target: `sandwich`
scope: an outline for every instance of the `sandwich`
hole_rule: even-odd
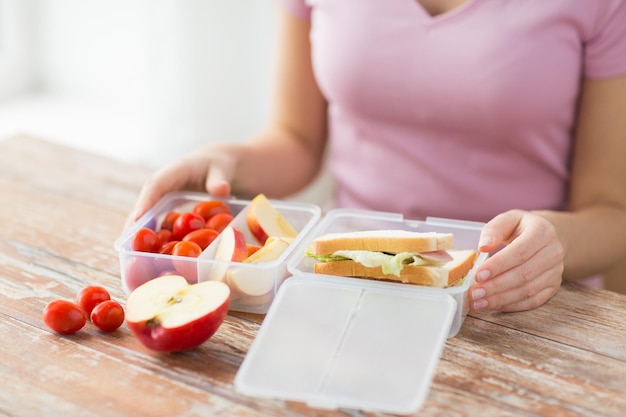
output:
[[[478,255],[477,250],[456,250],[454,244],[454,236],[450,233],[426,232],[417,232],[401,230],[375,230],[341,233],[330,233],[317,237],[305,251],[307,256],[314,259],[314,273],[350,277],[357,277],[398,282],[444,288],[462,283],[464,278],[473,267]]]

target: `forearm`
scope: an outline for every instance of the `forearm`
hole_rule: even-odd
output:
[[[315,145],[300,139],[295,133],[275,127],[271,127],[258,134],[246,143],[238,146],[236,175],[232,183],[234,195],[250,196],[262,192],[268,195],[268,197],[283,198],[296,193],[313,181],[319,172],[323,157],[323,144]]]
[[[626,209],[618,206],[597,204],[593,206],[569,212],[543,211],[536,212],[550,221],[555,227],[565,251],[564,269],[564,278],[574,280],[584,279],[607,270],[620,261],[626,259]]]

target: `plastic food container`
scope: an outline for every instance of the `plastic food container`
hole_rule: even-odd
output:
[[[368,230],[398,229],[419,232],[430,232],[453,233],[456,249],[477,249],[481,231],[484,223],[431,217],[423,221],[405,220],[401,214],[362,210],[338,209],[329,212],[310,235],[303,239],[298,249],[294,251],[289,263],[288,269],[294,275],[302,276],[307,275],[315,277],[320,275],[313,273],[313,265],[315,261],[304,255],[304,250],[314,238],[326,233],[338,233]],[[435,288],[399,283],[389,283],[394,286],[407,287],[416,287],[426,293],[444,293],[456,300],[456,306],[453,323],[450,328],[449,337],[456,336],[469,310],[469,287],[474,281],[474,272],[477,266],[484,262],[488,255],[481,252],[472,269],[461,284],[446,288]],[[343,277],[332,277],[341,281]]]
[[[245,395],[305,402],[312,407],[333,409],[352,408],[375,412],[406,414],[416,412],[425,400],[446,339],[457,334],[468,312],[468,290],[473,281],[475,268],[486,260],[487,254],[480,254],[474,268],[460,285],[443,289],[406,284],[363,279],[327,276],[313,273],[313,260],[304,255],[304,250],[316,236],[329,232],[345,232],[363,230],[401,229],[424,232],[453,232],[457,249],[476,249],[483,223],[431,218],[422,221],[410,221],[397,214],[357,210],[338,209],[328,212],[311,233],[302,240],[288,261],[288,270],[293,276],[282,285],[235,379],[235,387]]]
[[[122,285],[127,293],[140,284],[165,273],[172,273],[185,276],[190,283],[205,281],[221,275],[227,270],[235,279],[228,283],[231,288],[230,310],[237,311],[265,314],[273,300],[280,285],[289,275],[286,259],[291,255],[300,242],[318,222],[321,211],[319,207],[309,204],[269,200],[273,207],[277,209],[298,232],[293,241],[276,261],[256,264],[219,261],[213,259],[221,235],[216,238],[203,252],[198,258],[194,258],[135,251],[131,250],[131,241],[136,232],[144,226],[157,231],[166,214],[171,211],[183,212],[192,210],[193,206],[199,202],[209,200],[219,200],[227,203],[234,218],[230,224],[243,232],[247,243],[258,244],[249,231],[246,221],[246,209],[251,201],[232,198],[222,199],[211,196],[205,193],[183,192],[174,192],[165,196],[117,239],[114,244],[119,257]],[[216,274],[218,269],[222,274]]]

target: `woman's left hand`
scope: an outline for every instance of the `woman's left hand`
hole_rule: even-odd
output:
[[[540,306],[554,296],[560,287],[564,268],[564,248],[552,223],[540,215],[521,210],[510,210],[495,217],[485,225],[481,234],[479,249],[483,252],[492,252],[500,248],[476,270],[475,283],[470,289],[470,308],[475,311],[484,309],[508,312],[526,310]]]

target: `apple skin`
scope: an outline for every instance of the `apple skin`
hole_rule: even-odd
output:
[[[201,318],[175,329],[166,329],[160,326],[155,326],[147,322],[127,322],[127,325],[136,338],[147,348],[156,351],[169,353],[190,350],[200,345],[209,339],[217,330],[221,325],[228,311],[229,303],[225,303],[216,310]]]
[[[245,239],[245,235],[238,229],[229,225],[221,232],[221,236],[214,257],[215,260],[232,262],[240,262],[248,257],[248,247]],[[209,275],[209,280],[223,281],[227,270],[228,270],[228,265],[220,264],[214,264],[211,268]]]
[[[197,347],[213,336],[223,322],[228,312],[230,299],[230,290],[226,284],[219,282],[206,282],[190,285],[183,276],[169,275],[156,278],[141,286],[131,293],[126,303],[127,319],[127,326],[134,336],[147,348],[159,352],[177,352],[186,351]],[[161,321],[161,317],[158,312],[163,304],[163,299],[173,298],[177,296],[183,297],[194,293],[193,287],[202,285],[213,288],[207,291],[214,291],[219,294],[214,302],[218,301],[215,308],[208,310],[185,323],[179,323],[175,326],[169,328]],[[154,304],[142,310],[141,303],[146,303],[145,292],[159,295],[154,297]],[[163,291],[153,290],[164,280],[172,281],[173,285],[165,286]],[[198,305],[198,311],[202,311],[203,298]],[[144,291],[149,285],[154,289]],[[154,310],[155,314],[151,312],[143,313],[149,310]],[[180,289],[177,293],[176,288]]]
[[[276,271],[265,269],[254,270],[250,268],[235,268],[228,271],[226,281],[234,294],[240,297],[246,296],[250,296],[254,297],[264,295],[274,289]],[[245,264],[257,264],[275,261],[287,250],[293,239],[289,238],[279,238],[271,236],[266,242],[267,243],[242,262]]]
[[[276,237],[295,238],[298,232],[294,229],[284,217],[271,203],[264,194],[259,194],[251,200],[246,213],[246,221],[251,234],[263,246],[270,236]]]

